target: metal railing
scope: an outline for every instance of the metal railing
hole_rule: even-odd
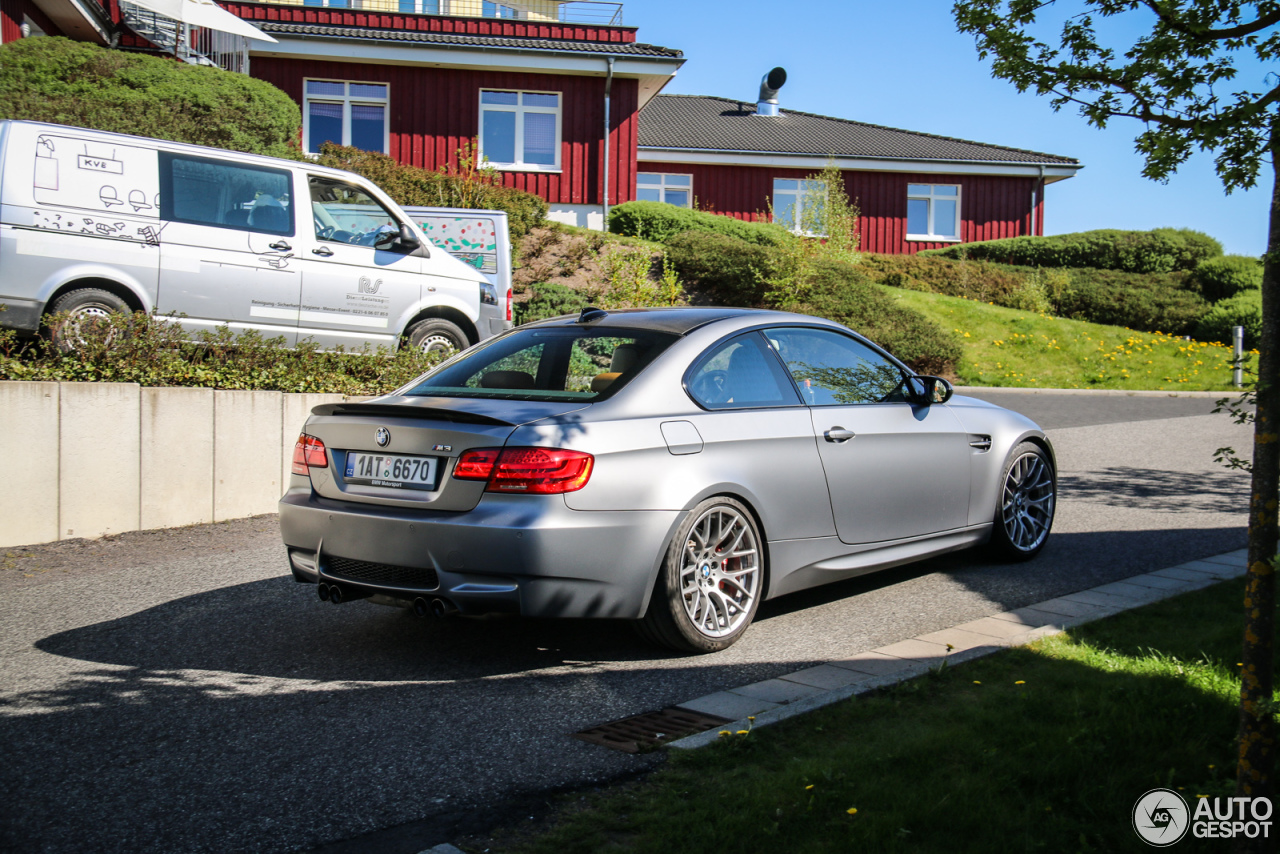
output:
[[[125,24],[163,50],[190,64],[216,66],[229,71],[247,74],[249,70],[248,39],[242,36],[202,27],[191,27],[186,24],[130,2],[123,0],[120,5]]]
[[[395,13],[436,15],[534,22],[589,24],[603,26],[623,25],[623,4],[598,0],[507,0],[501,3],[488,0],[264,0],[269,3]]]

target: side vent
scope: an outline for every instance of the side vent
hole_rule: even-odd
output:
[[[990,435],[983,435],[971,434],[969,443],[970,447],[980,452],[986,452],[991,449],[992,439]]]

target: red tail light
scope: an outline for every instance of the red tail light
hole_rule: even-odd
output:
[[[294,474],[309,475],[309,467],[328,467],[326,448],[322,441],[317,438],[304,433],[300,435],[299,439],[295,445],[291,469]]]
[[[592,454],[562,449],[536,448],[486,448],[466,451],[459,457],[454,470],[454,477],[463,480],[487,480],[486,492],[496,492],[530,494],[560,494],[579,490],[588,483],[594,460]]]
[[[506,301],[506,312],[505,321],[513,321],[513,289],[509,287],[507,292]]]

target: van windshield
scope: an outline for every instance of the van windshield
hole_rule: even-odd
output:
[[[428,374],[405,395],[552,401],[592,401],[615,393],[678,338],[674,335],[646,330],[598,328],[586,329],[545,328],[520,330],[471,351]]]

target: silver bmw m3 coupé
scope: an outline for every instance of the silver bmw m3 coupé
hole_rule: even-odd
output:
[[[281,528],[295,579],[318,585],[320,599],[338,603],[359,599],[414,609],[420,615],[507,613],[541,617],[608,617],[635,621],[643,637],[694,653],[722,650],[741,637],[764,599],[986,542],[1009,560],[1031,559],[1044,547],[1055,515],[1056,473],[1052,445],[1035,423],[1016,413],[954,393],[946,379],[917,375],[878,346],[834,322],[802,315],[731,308],[676,308],[606,312],[599,309],[522,326],[454,356],[405,388],[366,402],[315,407],[295,448],[291,481],[280,503]]]

